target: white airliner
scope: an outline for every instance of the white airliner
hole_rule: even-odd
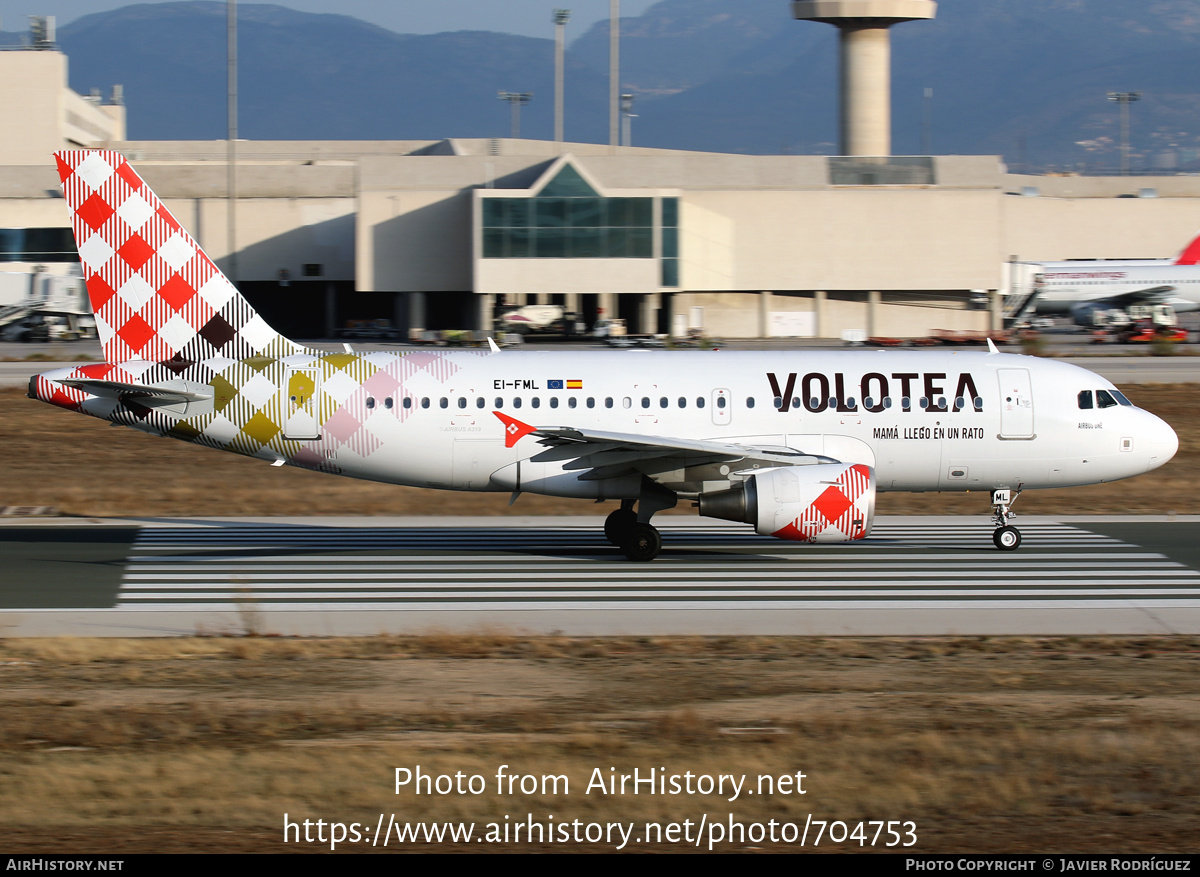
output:
[[[1034,280],[1035,304],[1037,314],[1070,315],[1078,325],[1092,326],[1094,312],[1102,310],[1125,310],[1138,305],[1170,305],[1177,313],[1200,309],[1200,235],[1196,236],[1175,258],[1160,260],[1107,260],[1040,263],[1040,270]]]
[[[748,523],[760,534],[811,542],[851,541],[870,534],[876,491],[989,491],[998,548],[1015,549],[1021,541],[1009,508],[1022,489],[1075,486],[1126,478],[1161,466],[1175,454],[1178,439],[1168,424],[1131,404],[1109,381],[1069,364],[993,352],[503,352],[449,351],[330,353],[305,348],[276,333],[261,319],[116,151],[73,151],[56,155],[106,361],[32,376],[29,396],[138,430],[292,466],[384,482],[455,490],[525,492],[621,502],[605,524],[606,536],[632,560],[651,560],[662,546],[651,516],[684,500],[696,500],[701,515]]]

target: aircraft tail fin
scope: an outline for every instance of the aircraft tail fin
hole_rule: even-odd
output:
[[[110,150],[59,151],[55,156],[105,359],[109,362],[186,360],[193,361],[217,357],[243,359],[258,355],[282,356],[302,349],[270,328],[183,228],[120,153]]]
[[[1179,254],[1173,262],[1177,265],[1195,265],[1200,264],[1200,233],[1199,232]]]

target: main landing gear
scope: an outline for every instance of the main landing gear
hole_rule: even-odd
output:
[[[997,548],[1003,551],[1009,551],[1017,549],[1021,543],[1021,533],[1015,526],[1008,525],[1008,521],[1015,517],[1010,508],[1022,492],[1018,488],[1015,493],[1008,489],[998,489],[992,491],[992,498],[993,520],[997,527],[993,534],[993,541]]]
[[[656,558],[661,551],[662,539],[658,530],[650,524],[650,519],[657,511],[674,507],[677,501],[676,494],[643,477],[642,491],[638,499],[622,499],[620,508],[610,513],[605,522],[604,533],[609,542],[619,547],[628,559],[638,562],[647,562]],[[636,501],[638,505],[637,513],[632,509]]]

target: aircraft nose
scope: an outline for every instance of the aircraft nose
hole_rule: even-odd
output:
[[[1149,415],[1150,422],[1146,431],[1145,443],[1149,451],[1149,457],[1148,461],[1150,468],[1156,468],[1164,464],[1174,457],[1178,449],[1179,441],[1176,433],[1171,426],[1157,416]]]

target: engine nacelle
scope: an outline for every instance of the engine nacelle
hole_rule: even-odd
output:
[[[876,485],[873,468],[863,464],[831,463],[771,469],[756,473],[740,484],[728,490],[700,495],[699,500],[700,515],[753,524],[757,533],[795,541],[814,542],[843,542],[861,539],[869,535],[873,521]]]

